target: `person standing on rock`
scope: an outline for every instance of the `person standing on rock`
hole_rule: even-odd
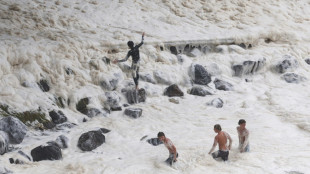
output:
[[[238,125],[237,128],[236,127],[238,133],[239,141],[239,145],[238,149],[239,149],[241,153],[244,152],[248,152],[250,151],[249,140],[249,133],[248,129],[245,128],[246,124],[246,121],[244,119],[240,119],[238,123],[239,127]]]
[[[223,131],[222,130],[221,126],[219,124],[215,124],[217,125],[214,125],[214,130],[217,134],[214,139],[214,142],[212,147],[208,154],[211,154],[212,152],[212,157],[215,159],[216,158],[222,158],[223,161],[227,161],[228,160],[229,152],[230,148],[231,150],[232,140],[229,134]],[[219,150],[213,153],[214,150],[218,143],[219,145]],[[229,141],[229,145],[227,148],[227,138]]]
[[[170,139],[166,138],[164,133],[163,132],[159,132],[157,136],[160,141],[163,142],[166,147],[169,151],[169,156],[167,160],[165,162],[171,166],[172,164],[173,163],[177,161],[178,155],[177,150],[176,152],[176,147],[175,147]]]
[[[139,72],[140,56],[139,51],[139,47],[143,45],[144,37],[144,33],[145,35],[144,31],[142,35],[142,39],[141,43],[135,46],[134,45],[133,41],[128,41],[127,44],[130,49],[127,54],[125,58],[120,60],[116,59],[112,62],[114,63],[123,62],[127,61],[130,56],[132,57],[132,65],[131,67],[132,75],[136,88],[137,91],[138,89]]]

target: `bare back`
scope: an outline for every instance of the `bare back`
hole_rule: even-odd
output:
[[[228,150],[228,148],[226,144],[227,144],[227,138],[228,138],[226,134],[228,133],[224,134],[226,133],[222,131],[220,132],[219,132],[217,136],[214,138],[216,138],[219,145],[219,149],[222,150]]]

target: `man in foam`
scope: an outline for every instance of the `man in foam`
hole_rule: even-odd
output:
[[[239,127],[238,125],[237,128],[236,127],[238,134],[239,140],[239,144],[238,148],[242,154],[243,151],[244,152],[248,152],[250,151],[249,140],[249,133],[248,129],[244,128],[246,127],[246,121],[244,119],[240,119],[238,123]]]
[[[133,41],[128,41],[127,44],[130,49],[127,54],[125,58],[120,60],[117,59],[112,62],[114,63],[123,62],[127,61],[130,56],[132,56],[132,64],[131,68],[132,74],[133,79],[136,86],[137,91],[138,89],[139,71],[140,56],[139,53],[139,47],[143,45],[144,37],[144,31],[142,35],[142,39],[141,43],[135,46],[134,45]]]
[[[214,125],[214,130],[217,134],[214,139],[214,142],[212,147],[208,154],[210,154],[212,153],[212,157],[215,159],[217,158],[221,158],[223,161],[227,161],[228,160],[229,152],[230,148],[231,150],[232,140],[229,134],[223,131],[222,130],[221,126],[219,124],[215,124],[217,125]],[[212,152],[213,152],[217,145],[218,143],[219,145],[219,150],[213,153]],[[227,148],[227,138],[229,141],[229,145]]]
[[[176,147],[175,147],[170,139],[166,138],[164,133],[163,132],[159,132],[157,136],[159,140],[163,142],[166,147],[169,151],[169,156],[167,160],[165,162],[169,164],[170,165],[172,165],[172,163],[177,161],[178,155],[177,150],[176,152]]]

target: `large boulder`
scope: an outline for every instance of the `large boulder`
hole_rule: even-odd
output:
[[[105,137],[100,129],[95,131],[90,131],[82,134],[79,139],[78,141],[78,145],[77,146],[83,151],[90,151],[98,147],[104,143],[105,141]]]
[[[184,96],[184,94],[178,86],[179,85],[174,84],[172,85],[171,85],[165,89],[164,94],[165,95],[169,97],[180,96]]]
[[[14,117],[10,116],[6,117],[5,117],[0,120],[0,130],[1,130],[7,133],[9,138],[9,143],[12,144],[18,144],[22,142],[26,134],[27,130],[27,128],[25,124],[23,123],[18,119]]]
[[[213,99],[211,102],[210,102],[207,104],[213,106],[217,108],[222,108],[224,103],[222,99],[218,98]]]
[[[82,99],[77,103],[76,108],[78,111],[85,115],[86,115],[91,118],[102,114],[100,110],[96,108],[88,108],[87,106],[90,102],[90,98],[84,98]]]
[[[109,108],[115,108],[119,107],[119,104],[121,99],[117,92],[113,91],[108,91],[110,92],[105,92],[106,99],[105,103],[108,107]]]
[[[265,58],[257,61],[253,61],[251,60],[245,61],[241,64],[237,64],[233,65],[232,69],[234,70],[234,75],[240,77],[244,75],[253,74],[258,71],[264,67],[266,63],[266,59]]]
[[[306,78],[302,76],[298,75],[294,73],[286,73],[281,76],[283,80],[284,79],[286,82],[291,83],[299,83],[306,80]]]
[[[58,110],[60,111],[56,111],[54,110],[49,112],[49,116],[50,116],[53,122],[53,123],[58,124],[59,124],[63,123],[67,121],[67,118],[62,111]]]
[[[62,153],[60,147],[56,145],[52,144],[48,144],[46,145],[42,145],[35,148],[31,150],[31,154],[33,161],[51,160],[57,160],[62,159]]]
[[[195,86],[191,88],[188,92],[189,94],[194,95],[201,96],[212,95],[212,92],[211,92],[205,88],[201,86]]]
[[[0,155],[2,155],[7,152],[8,152],[9,139],[7,133],[3,131],[0,131]]]
[[[216,89],[221,90],[228,91],[232,91],[233,89],[233,85],[227,82],[216,78],[214,81],[215,87]]]
[[[198,64],[192,64],[189,71],[189,74],[191,78],[195,84],[206,85],[210,83],[211,81],[211,76],[203,66]]]
[[[299,64],[298,64],[297,60],[293,57],[288,55],[284,55],[282,60],[275,65],[275,68],[276,72],[280,73],[284,73],[288,71],[291,71],[297,68]]]
[[[163,72],[161,71],[157,70],[153,72],[154,77],[158,83],[168,85],[170,85],[174,83],[172,82],[176,79],[172,77],[171,78],[170,74],[165,73],[167,72]],[[173,76],[172,73],[171,75]]]
[[[134,89],[131,89],[127,90],[125,95],[126,95],[127,100],[129,104],[139,103],[141,102],[145,102],[146,100],[146,93],[145,89],[141,88],[138,91]]]
[[[124,113],[126,115],[133,118],[137,118],[141,116],[142,114],[142,109],[138,108],[127,108]]]

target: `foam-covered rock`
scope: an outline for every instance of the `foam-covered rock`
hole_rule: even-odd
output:
[[[138,91],[134,89],[130,89],[124,90],[126,97],[127,100],[129,104],[139,103],[141,102],[145,102],[146,100],[146,93],[145,89],[141,88]]]
[[[142,111],[144,111],[140,108],[127,108],[126,110],[125,108],[124,114],[128,116],[133,118],[137,118],[141,116],[142,115]]]
[[[212,93],[204,87],[200,86],[193,86],[188,92],[189,94],[194,95],[201,96],[212,95]]]
[[[284,79],[286,82],[291,83],[299,83],[306,80],[306,78],[297,74],[293,73],[286,73],[281,76],[283,80]]]
[[[184,96],[184,94],[178,86],[179,85],[174,84],[172,85],[171,85],[165,89],[164,94],[165,95],[169,97],[180,96]]]
[[[228,91],[232,91],[233,89],[233,85],[227,82],[216,78],[214,81],[215,87],[216,89],[221,90]]]
[[[61,149],[63,149],[68,148],[69,140],[66,136],[62,135],[61,135],[57,137],[55,141]]]
[[[156,79],[155,81],[153,74],[147,73],[139,73],[139,76],[142,81],[148,82],[154,84],[156,83]]]
[[[0,155],[2,155],[7,152],[8,152],[9,139],[7,133],[3,131],[0,131]]]
[[[54,123],[57,124],[63,123],[67,121],[67,118],[62,111],[59,110],[59,111],[52,110],[54,111],[50,111],[49,114],[49,115]]]
[[[37,83],[40,88],[43,92],[47,92],[51,89],[50,88],[48,81],[46,79],[42,79]]]
[[[217,108],[222,108],[224,103],[222,99],[218,98],[213,99],[210,103],[209,101],[208,105],[211,105]]]
[[[154,77],[158,83],[162,84],[169,85],[173,83],[173,81],[174,80],[170,79],[169,74],[167,74],[164,72],[156,70],[156,71],[153,72]]]
[[[78,145],[77,146],[83,151],[90,151],[94,149],[95,149],[101,145],[105,142],[105,137],[102,132],[101,130],[97,130],[93,131],[90,131],[82,134],[79,139],[78,141]]]
[[[298,64],[297,60],[293,57],[288,55],[284,55],[282,60],[275,65],[275,68],[276,72],[280,73],[284,73],[290,71],[292,71],[297,68],[299,64]]]
[[[189,71],[189,74],[194,83],[202,85],[206,85],[210,83],[211,81],[211,76],[202,65],[196,64],[192,64]]]
[[[106,99],[105,104],[110,108],[114,108],[119,107],[119,103],[121,99],[117,92],[113,91],[108,91],[110,92],[105,92]]]
[[[22,142],[26,134],[27,130],[27,128],[25,124],[23,123],[18,119],[14,117],[10,116],[6,117],[5,117],[0,120],[0,130],[1,130],[7,133],[9,138],[9,143],[12,144],[18,144]]]
[[[62,153],[60,147],[56,145],[48,144],[46,145],[42,145],[35,148],[31,150],[31,154],[33,161],[51,160],[58,160],[62,159]]]
[[[265,58],[257,61],[248,60],[243,62],[244,63],[238,64],[233,65],[232,69],[234,70],[234,75],[240,77],[244,75],[253,74],[258,71],[264,67],[266,63],[266,59]]]

